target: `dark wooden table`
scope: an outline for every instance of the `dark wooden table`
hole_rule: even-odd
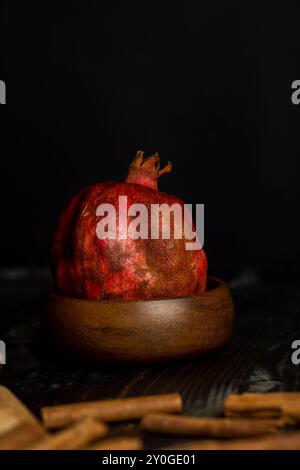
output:
[[[300,366],[293,365],[291,359],[293,341],[300,338],[300,279],[294,276],[267,276],[254,270],[246,270],[239,276],[229,280],[236,308],[236,326],[234,335],[227,347],[208,357],[187,362],[150,366],[132,366],[95,364],[66,359],[60,355],[41,339],[39,319],[44,294],[52,283],[46,270],[2,272],[0,281],[1,311],[0,339],[5,339],[7,346],[7,364],[0,369],[0,382],[12,390],[37,416],[42,406],[73,402],[179,391],[183,395],[185,415],[195,415],[216,416],[222,413],[224,397],[231,392],[257,391],[300,390]],[[179,441],[172,438],[142,434],[146,448],[158,448]],[[112,425],[112,435],[122,434],[135,435],[140,431],[135,423]]]

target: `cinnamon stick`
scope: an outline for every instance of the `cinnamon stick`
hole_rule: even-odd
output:
[[[87,418],[81,421],[80,421],[69,428],[48,436],[39,441],[35,444],[29,447],[30,450],[75,450],[84,448],[90,442],[107,434],[108,428],[104,423]]]
[[[139,450],[143,448],[142,440],[138,438],[132,437],[115,437],[117,438],[105,439],[96,443],[92,446],[87,449],[89,450]]]
[[[209,440],[195,441],[167,447],[168,450],[174,449],[175,450],[252,450],[300,450],[300,431],[295,433],[279,434],[275,436],[270,436],[257,439],[236,439],[228,441]]]
[[[221,418],[204,418],[177,416],[158,414],[152,414],[144,417],[141,422],[141,428],[148,431],[167,434],[187,436],[210,437],[220,437],[225,438],[253,436],[276,433],[282,424],[280,420],[256,420]]]
[[[20,425],[24,423],[31,423],[32,426],[31,429],[36,428],[36,432],[40,432],[42,434],[45,432],[42,427],[40,423],[31,412],[10,390],[3,386],[0,386],[0,436],[4,435],[9,432],[14,430]]]
[[[282,408],[282,419],[290,424],[300,424],[300,404],[291,402],[293,403],[285,403]]]
[[[37,426],[35,422],[23,422],[18,425],[0,436],[0,450],[20,450],[25,448],[31,444],[39,439],[43,438],[46,434],[42,427]]]
[[[90,402],[62,405],[51,407],[46,407],[42,408],[41,413],[44,425],[46,429],[53,429],[62,427],[70,424],[78,420],[86,417],[90,417],[107,422],[114,421],[121,421],[138,419],[150,413],[176,413],[182,411],[182,400],[180,394],[175,393],[159,395],[134,397]]]
[[[226,410],[225,412],[225,416],[229,418],[235,418],[256,419],[280,419],[282,414],[280,409],[276,410],[252,410],[240,412],[230,411],[232,410]]]
[[[261,418],[276,418],[281,416],[284,407],[292,404],[295,405],[300,406],[300,392],[273,392],[269,393],[245,393],[238,395],[232,394],[227,397],[224,403],[224,407],[225,415],[231,417],[239,416]]]

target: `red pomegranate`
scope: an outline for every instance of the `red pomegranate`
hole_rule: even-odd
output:
[[[97,224],[104,218],[98,215],[97,207],[104,204],[112,204],[116,209],[116,222],[119,222],[118,204],[120,196],[127,196],[127,208],[134,204],[144,204],[149,211],[149,232],[152,218],[150,217],[152,204],[167,204],[170,208],[175,202],[183,208],[183,202],[175,196],[157,191],[157,181],[160,176],[171,171],[172,166],[170,162],[160,170],[158,154],[145,158],[140,150],[130,166],[128,175],[125,182],[105,182],[95,184],[81,191],[70,203],[61,215],[53,239],[51,254],[56,285],[60,293],[66,296],[90,299],[144,299],[188,296],[197,293],[203,293],[206,287],[207,267],[207,259],[203,249],[187,250],[185,245],[186,239],[184,235],[181,239],[174,238],[175,219],[170,218],[170,239],[162,239],[161,217],[158,225],[159,239],[147,238],[133,239],[127,236],[104,239],[100,239],[97,233]],[[132,220],[132,216],[126,216],[128,225]]]

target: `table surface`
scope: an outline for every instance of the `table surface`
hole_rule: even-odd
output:
[[[229,281],[236,309],[236,325],[232,340],[225,348],[208,357],[182,362],[151,366],[106,365],[70,360],[60,355],[41,339],[39,319],[45,293],[51,284],[51,280],[46,270],[37,269],[32,271],[10,270],[0,272],[0,310],[1,314],[0,339],[6,340],[7,352],[7,364],[0,367],[0,383],[8,387],[38,416],[41,406],[100,399],[174,392],[181,392],[184,403],[184,415],[217,416],[222,414],[224,398],[230,393],[250,391],[255,392],[300,390],[300,366],[294,365],[291,360],[292,351],[291,345],[294,340],[300,339],[300,279],[294,277],[290,279],[285,276],[266,276],[254,270],[247,270]],[[141,434],[146,448],[155,449],[179,442],[184,439],[140,433],[137,423],[112,424],[111,435],[134,435]]]

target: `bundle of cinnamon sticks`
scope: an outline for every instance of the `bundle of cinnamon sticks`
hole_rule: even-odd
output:
[[[189,437],[197,440],[170,447],[168,449],[214,450],[241,449],[300,449],[300,431],[294,430],[300,423],[300,392],[256,393],[246,393],[238,395],[229,395],[224,402],[224,417],[211,418],[203,417],[194,417],[179,415],[183,410],[183,403],[180,394],[176,393],[115,399],[46,407],[41,409],[41,422],[37,420],[23,404],[7,389],[0,387],[0,449],[20,449],[47,450],[70,449],[111,450],[130,450],[141,449],[143,445],[141,438],[124,436],[110,437],[109,423],[123,421],[140,420],[140,429],[147,432]]]

